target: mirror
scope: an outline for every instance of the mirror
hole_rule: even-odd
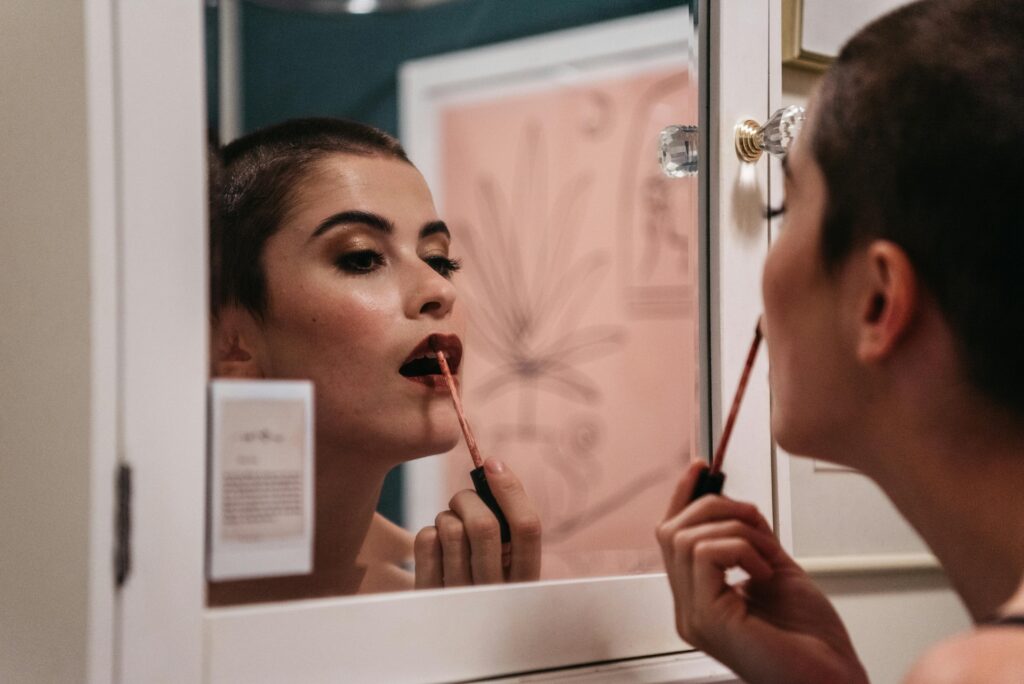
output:
[[[313,573],[210,582],[210,605],[337,595],[483,582],[590,577],[661,571],[653,531],[684,464],[701,453],[707,402],[702,353],[706,238],[699,227],[697,178],[666,178],[658,165],[658,134],[668,124],[696,124],[699,106],[695,0],[593,0],[586,3],[480,0],[391,4],[350,0],[220,0],[206,8],[209,122],[222,141],[298,117],[335,117],[361,122],[399,138],[422,179],[400,161],[342,154],[333,176],[381,184],[375,211],[393,225],[386,236],[365,217],[367,196],[326,189],[323,175],[303,180],[301,201],[288,220],[301,216],[307,231],[343,237],[315,254],[349,266],[331,290],[395,278],[401,254],[413,254],[435,270],[422,281],[431,294],[402,322],[429,312],[433,326],[415,328],[458,337],[447,349],[456,363],[465,414],[485,457],[501,460],[507,474],[489,473],[501,486],[510,471],[521,484],[529,503],[503,496],[513,530],[510,568],[478,567],[472,537],[462,556],[424,554],[440,567],[416,574],[413,537],[443,514],[470,520],[481,500],[455,493],[471,488],[472,461],[463,440],[448,453],[431,452],[439,432],[458,430],[448,393],[417,400],[427,416],[423,439],[389,452],[388,470],[325,439],[332,434],[363,446],[409,433],[396,397],[356,373],[301,376],[279,358],[261,367],[261,378],[312,380],[316,390]],[[213,337],[214,374],[226,374],[216,360],[253,358],[280,340],[282,320],[317,301],[299,277],[274,281],[272,255],[303,251],[263,253],[270,311],[232,326],[219,314]],[[307,336],[289,337],[292,356],[308,362],[326,342],[373,351],[373,334],[380,363],[407,384],[415,361],[434,350],[409,345],[408,360],[390,363],[390,327],[361,326],[350,317],[335,327],[306,327]],[[525,562],[515,533],[532,514],[541,522],[540,563]],[[343,397],[374,395],[382,410],[338,428]],[[348,243],[385,240],[380,264]],[[235,347],[248,334],[259,338],[255,351]],[[424,178],[433,202],[414,203]],[[343,214],[340,231],[323,221]]]

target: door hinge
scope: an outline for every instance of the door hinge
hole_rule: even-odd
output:
[[[132,471],[130,466],[126,463],[120,463],[117,470],[116,493],[117,500],[116,507],[116,528],[115,532],[116,546],[114,552],[114,563],[116,586],[119,588],[123,586],[131,571],[131,479]]]

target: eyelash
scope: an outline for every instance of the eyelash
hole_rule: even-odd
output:
[[[450,279],[454,273],[461,269],[461,263],[459,260],[439,255],[424,258],[424,261],[429,265],[443,277]]]
[[[769,220],[773,219],[785,213],[786,209],[785,203],[777,207],[766,207],[764,213],[764,217]]]
[[[344,272],[359,275],[369,274],[385,264],[385,258],[382,253],[372,250],[362,250],[341,255],[335,262],[337,267]],[[439,255],[423,257],[423,261],[443,277],[449,278],[462,267],[458,260]]]
[[[336,266],[341,270],[345,272],[359,275],[368,274],[383,266],[385,262],[384,255],[379,252],[372,250],[361,250],[344,254],[338,257],[335,262]],[[364,259],[369,259],[370,263],[366,264]]]

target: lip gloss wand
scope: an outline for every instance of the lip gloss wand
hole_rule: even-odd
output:
[[[491,490],[487,481],[482,459],[477,443],[466,418],[459,393],[444,352],[436,348],[434,341],[431,338],[431,346],[435,353],[441,370],[449,389],[460,425],[469,451],[475,467],[470,473],[477,494],[493,513],[498,520],[503,548],[503,564],[508,565],[511,539],[509,524]]]
[[[725,453],[749,379],[763,335],[761,329],[761,319],[759,318],[755,328],[755,332],[731,407],[730,411],[710,467],[702,470],[691,497],[691,502],[707,494],[720,494],[724,485],[725,475],[722,471]]]

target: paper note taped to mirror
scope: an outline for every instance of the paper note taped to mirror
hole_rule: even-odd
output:
[[[216,381],[211,384],[211,499],[210,506],[211,580],[308,572],[312,535],[312,387],[306,382]]]

